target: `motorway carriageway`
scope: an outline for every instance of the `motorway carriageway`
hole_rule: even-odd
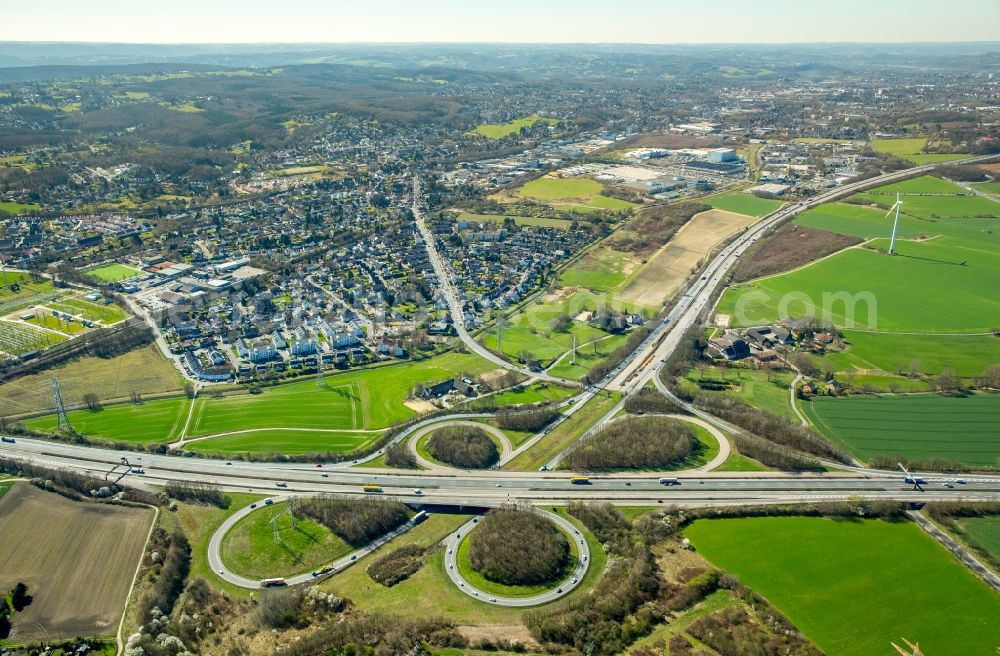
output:
[[[849,495],[906,500],[937,498],[954,500],[975,499],[1000,500],[1000,476],[964,476],[965,484],[955,484],[952,476],[924,474],[924,491],[915,491],[896,474],[789,474],[774,472],[736,474],[732,473],[668,472],[631,473],[589,477],[589,484],[571,484],[569,473],[555,473],[478,471],[389,473],[375,470],[334,470],[301,463],[234,463],[185,457],[128,453],[115,450],[17,438],[16,444],[3,443],[0,454],[53,468],[69,469],[101,479],[125,455],[146,474],[128,474],[122,483],[135,486],[161,485],[169,481],[185,481],[215,484],[227,490],[257,492],[261,494],[363,494],[363,484],[381,485],[385,494],[413,503],[434,503],[468,505],[526,501],[534,503],[554,503],[575,500],[607,500],[622,503],[719,503],[846,499]],[[677,479],[680,484],[667,486],[657,482],[661,475]],[[946,481],[954,487],[942,487]]]

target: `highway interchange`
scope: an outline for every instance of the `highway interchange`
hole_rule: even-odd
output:
[[[125,457],[145,473],[129,473],[122,483],[146,487],[177,481],[214,484],[225,490],[282,494],[275,501],[293,494],[337,493],[363,495],[363,484],[379,485],[383,494],[419,506],[441,505],[473,511],[513,502],[538,506],[558,505],[581,500],[637,505],[671,504],[688,506],[835,501],[857,496],[904,501],[959,500],[1000,500],[1000,477],[970,475],[956,483],[953,476],[926,474],[924,490],[904,483],[899,473],[846,467],[839,472],[819,474],[791,474],[779,472],[721,473],[698,471],[664,473],[678,480],[677,485],[661,485],[658,473],[625,473],[590,477],[588,484],[571,483],[571,474],[562,472],[467,471],[442,468],[407,472],[356,466],[378,457],[384,449],[351,463],[267,463],[231,462],[173,455],[139,454],[101,447],[19,438],[13,443],[2,443],[1,455],[56,469],[66,469],[101,478]],[[688,330],[708,311],[715,295],[740,257],[771,229],[806,209],[862,190],[929,172],[935,167],[929,164],[838,187],[805,201],[780,208],[757,222],[722,248],[643,343],[600,384],[584,388],[578,395],[562,403],[565,411],[559,422],[575,412],[603,388],[628,394],[652,382],[668,395],[657,374],[662,363],[677,346]],[[580,387],[575,381],[567,381],[512,364],[478,344],[466,329],[461,304],[450,274],[419,211],[419,180],[414,180],[414,214],[459,337],[470,350],[490,361],[533,378]],[[253,509],[245,508],[230,517],[213,539],[209,557],[213,568],[238,585],[255,586],[259,583],[226,571],[217,552],[225,531]],[[418,437],[416,432],[450,421],[475,419],[483,415],[469,414],[427,419],[398,434],[394,441]],[[595,423],[584,439],[620,413],[624,402],[619,402]],[[727,423],[689,407],[703,421],[723,431],[734,430]],[[458,586],[474,597],[484,594],[452,576]],[[551,427],[525,442],[518,452],[544,438]],[[497,604],[523,605],[524,599],[498,599]],[[557,466],[561,453],[548,462],[547,470]],[[973,163],[997,156],[986,156],[956,163]],[[456,549],[458,538],[448,537],[449,549]],[[338,569],[354,561],[349,559],[335,564]],[[512,453],[506,452],[502,465],[510,461]]]

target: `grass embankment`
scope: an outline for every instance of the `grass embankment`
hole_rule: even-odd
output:
[[[212,586],[238,597],[247,597],[253,592],[228,583],[219,577],[208,562],[208,544],[213,534],[226,519],[238,510],[252,503],[261,501],[264,497],[260,495],[245,493],[227,493],[230,503],[226,509],[205,505],[179,503],[177,513],[161,513],[161,523],[166,527],[175,522],[183,530],[191,545],[191,578],[205,578]]]
[[[1000,616],[1000,598],[913,524],[906,522],[891,523],[871,520],[839,521],[819,518],[787,517],[711,520],[698,520],[685,531],[696,548],[712,563],[740,577],[745,584],[767,598],[826,653],[849,656],[888,653],[889,642],[904,636],[919,643],[929,653],[984,654],[992,652],[1000,638],[1000,628],[994,620]],[[920,585],[899,585],[899,581],[919,581]]]
[[[518,471],[536,471],[577,439],[599,419],[616,405],[620,399],[620,394],[613,392],[608,394],[602,393],[593,398],[533,446],[505,465],[502,469]]]

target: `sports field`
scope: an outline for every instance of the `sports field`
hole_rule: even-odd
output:
[[[615,198],[600,195],[604,188],[602,184],[591,179],[582,177],[568,178],[560,178],[544,176],[526,183],[515,192],[522,197],[547,203],[556,206],[569,206],[584,209],[601,209],[624,210],[632,208],[636,204]]]
[[[877,152],[891,154],[919,165],[949,161],[969,156],[965,154],[922,153],[922,149],[928,144],[928,138],[904,138],[872,139],[872,147]]]
[[[730,192],[704,198],[697,200],[713,207],[730,212],[759,218],[773,211],[782,205],[783,201],[761,198],[741,192]]]
[[[909,459],[922,460],[936,458],[963,462],[973,466],[1000,465],[1000,395],[980,394],[961,398],[920,394],[897,396],[858,396],[843,398],[820,397],[800,404],[804,413],[820,431],[858,456],[867,459],[877,455],[888,456],[900,455]]]
[[[140,405],[128,403],[108,406],[96,413],[86,409],[68,412],[72,427],[80,434],[92,439],[119,442],[149,444],[174,441],[179,438],[187,417],[189,401],[182,396],[166,399],[152,400]],[[47,432],[55,432],[58,418],[53,414],[22,421],[27,428]]]
[[[724,239],[756,222],[756,217],[720,209],[712,209],[696,215],[678,230],[675,236],[643,265],[619,296],[621,300],[645,306],[659,308],[665,301],[673,296],[685,281],[711,253],[712,249]]]
[[[1000,642],[1000,598],[912,523],[794,517],[698,520],[684,531],[696,549],[712,563],[741,578],[742,582],[769,600],[829,656],[866,656],[891,653],[890,641],[898,642],[901,635],[918,643],[929,654],[991,654]]]
[[[105,325],[111,325],[128,318],[129,314],[115,303],[103,304],[94,303],[81,298],[73,297],[68,297],[55,302],[46,304],[47,307]]]
[[[19,643],[61,636],[103,636],[114,635],[147,534],[152,515],[149,510],[102,504],[75,502],[56,494],[44,492],[27,483],[16,484],[0,501],[0,590],[9,590],[19,581],[27,584],[33,602],[14,616],[10,641]]]
[[[463,211],[458,217],[459,220],[474,222],[496,224],[502,224],[508,218],[512,219],[516,225],[555,228],[563,230],[568,229],[572,222],[565,219],[550,218],[546,217],[520,216],[502,214],[498,215],[470,214]]]
[[[110,264],[86,270],[84,274],[100,282],[107,283],[117,282],[141,275],[142,271],[126,265],[120,264]]]
[[[226,566],[235,573],[250,578],[284,577],[309,572],[351,552],[352,548],[328,529],[309,519],[297,518],[293,528],[288,502],[260,507],[234,525],[223,538],[220,550],[221,557]]]

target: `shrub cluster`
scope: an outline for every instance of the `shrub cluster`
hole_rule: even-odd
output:
[[[659,589],[659,577],[654,556],[645,544],[635,544],[628,556],[611,560],[603,577],[589,596],[575,597],[569,603],[528,613],[523,620],[538,642],[571,647],[582,653],[590,652],[599,656],[624,653],[626,647],[640,637],[648,634],[652,627],[663,619],[662,612],[648,602],[656,599]]]
[[[417,469],[416,457],[404,442],[399,442],[387,448],[385,452],[385,462],[387,466],[396,468],[409,469]]]
[[[643,388],[625,397],[624,408],[627,412],[634,414],[686,414],[686,410],[679,404],[663,395],[657,390],[649,388]]]
[[[262,628],[269,629],[277,629],[295,626],[300,622],[300,607],[302,600],[301,590],[294,588],[264,590],[257,600],[253,615],[255,623]]]
[[[575,501],[568,504],[568,513],[580,520],[611,553],[622,555],[628,553],[631,547],[631,536],[632,528],[631,524],[620,512],[616,507],[610,504],[594,504]]]
[[[7,458],[0,457],[0,471],[9,474],[34,479],[39,482],[50,483],[57,487],[51,491],[64,492],[60,488],[85,496],[89,496],[92,490],[97,490],[103,487],[111,487],[111,483],[63,469],[52,469]],[[52,489],[51,485],[39,484],[44,489]],[[63,496],[76,496],[71,494]]]
[[[359,498],[347,498],[324,495],[315,497],[305,497],[297,500],[296,508],[297,512],[322,524],[330,529],[343,540],[355,547],[362,546],[400,526],[408,520],[407,507],[399,502],[372,496]]]
[[[594,384],[600,381],[629,356],[651,333],[655,326],[655,321],[650,321],[640,327],[634,329],[629,333],[625,343],[591,368],[584,378],[588,384]]]
[[[758,409],[734,398],[720,395],[700,394],[693,399],[696,405],[729,422],[736,425],[753,434],[766,437],[771,441],[790,448],[817,456],[829,458],[848,464],[852,463],[850,456],[813,431],[769,412]]]
[[[436,618],[424,620],[413,620],[399,616],[358,614],[328,625],[295,641],[281,651],[283,656],[359,656],[363,655],[383,656],[426,653],[428,645],[439,647],[465,647],[467,642],[446,619]]]
[[[367,572],[370,578],[385,586],[390,587],[408,578],[419,570],[424,563],[425,549],[415,544],[409,544],[392,551],[374,562],[368,567]]]
[[[536,432],[552,421],[559,415],[558,409],[550,405],[530,406],[532,407],[505,406],[498,409],[496,415],[496,420],[499,428],[531,432]]]
[[[164,492],[170,497],[185,502],[216,506],[224,509],[230,506],[230,498],[221,491],[218,486],[210,483],[173,481],[168,481],[164,487]]]
[[[154,532],[150,544],[149,552],[158,554],[154,559],[152,572],[153,584],[152,589],[139,602],[139,616],[144,624],[152,620],[154,608],[164,615],[169,614],[184,588],[184,583],[189,573],[191,552],[189,544],[184,534],[178,531],[170,534],[158,527]]]
[[[797,632],[781,625],[777,631],[768,631],[758,622],[753,620],[743,608],[733,606],[699,618],[686,629],[690,634],[723,656],[821,656],[822,652]]]
[[[426,443],[427,449],[435,459],[453,466],[468,469],[487,469],[500,460],[500,454],[496,445],[483,428],[462,425],[446,427],[434,431]]]
[[[497,509],[491,511],[479,522],[479,526],[469,537],[469,559],[473,568],[488,580],[507,585],[527,585],[547,583],[557,580],[564,572],[570,556],[570,548],[565,534],[545,518],[527,510]]]
[[[666,468],[678,465],[688,458],[700,445],[689,426],[677,420],[658,416],[626,418],[612,423],[590,438],[576,442],[564,455],[561,462],[562,467],[578,471],[602,471],[620,469]]]

